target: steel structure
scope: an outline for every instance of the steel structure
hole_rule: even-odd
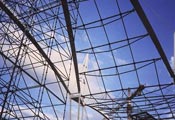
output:
[[[0,80],[0,118],[13,120],[58,120],[75,119],[68,113],[77,108],[70,106],[69,100],[89,109],[91,109],[99,113],[104,119],[115,120],[137,119],[146,118],[144,115],[149,115],[151,119],[163,119],[174,120],[175,103],[174,82],[175,77],[160,43],[141,6],[137,0],[112,0],[108,1],[94,0],[0,0]],[[80,106],[76,112],[79,119],[86,119],[80,116]],[[84,61],[81,59],[85,57]]]

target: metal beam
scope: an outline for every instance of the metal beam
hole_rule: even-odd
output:
[[[107,120],[109,120],[108,116],[106,115],[102,112],[96,109],[96,108],[89,105],[86,105],[82,100],[81,98],[79,102],[79,97],[75,96],[77,97],[71,97],[71,99],[75,101],[77,103],[81,104],[83,107],[86,106],[94,110],[100,114]],[[85,97],[81,95],[80,97],[83,98]]]
[[[19,69],[23,72],[30,78],[38,84],[38,85],[43,87],[55,97],[59,100],[64,104],[66,104],[64,103],[66,102],[61,99],[54,93],[45,85],[42,84],[31,75],[22,68],[23,67],[17,66],[18,68]],[[4,53],[0,51],[0,55],[2,56],[7,60],[13,64],[15,64],[11,59],[4,54],[2,54]],[[18,90],[22,90],[20,89],[18,88]],[[65,99],[63,96],[64,100],[65,100]]]
[[[128,117],[127,115],[128,119],[128,120],[132,120],[131,116],[132,112],[132,109],[131,100],[135,98],[134,97],[141,95],[141,93],[145,87],[144,85],[140,85],[135,92],[131,94],[130,91],[130,87],[128,90],[128,95],[129,97],[127,99],[127,111]]]
[[[4,112],[4,109],[6,105],[7,101],[10,91],[11,85],[12,85],[15,74],[15,69],[16,71],[18,61],[20,54],[23,42],[24,38],[24,34],[23,37],[22,37],[18,52],[17,51],[17,56],[13,65],[14,65],[13,69],[12,70],[12,74],[11,74],[9,82],[8,81],[7,91],[4,96],[4,98],[1,111],[0,113],[0,117],[1,119]]]
[[[74,38],[72,28],[71,22],[70,15],[68,7],[67,0],[61,0],[62,2],[63,10],[66,23],[66,25],[69,37],[70,43],[72,54],[74,64],[75,70],[76,79],[77,83],[78,92],[79,94],[81,90],[80,86],[79,73],[78,69],[77,60],[76,51]]]
[[[14,22],[21,30],[33,44],[38,50],[42,56],[43,56],[50,66],[51,67],[55,74],[59,79],[65,89],[69,94],[70,92],[68,88],[60,75],[55,66],[52,62],[48,57],[41,47],[40,46],[35,39],[29,32],[26,28],[18,19],[6,6],[1,0],[0,2],[0,8],[8,15],[10,19],[12,19]]]
[[[135,92],[131,94],[132,95],[128,97],[128,100],[131,100],[138,95],[140,95],[143,90],[145,87],[144,85],[140,85]]]
[[[173,71],[164,52],[160,43],[150,23],[149,24],[149,19],[148,21],[147,17],[144,12],[138,0],[130,0],[137,13],[145,27],[152,40],[160,55],[169,73],[174,80],[175,83],[175,76]]]

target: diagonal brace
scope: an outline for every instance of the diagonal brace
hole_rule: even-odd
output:
[[[54,72],[55,74],[59,79],[65,89],[69,94],[70,92],[68,88],[60,75],[52,61],[51,61],[43,50],[40,46],[35,39],[29,32],[26,28],[17,18],[6,6],[1,0],[0,2],[0,7],[10,18],[11,19],[13,20],[16,25],[20,28],[27,37],[33,44],[38,50],[42,56],[43,56],[50,66]]]
[[[144,12],[138,0],[130,0],[137,13],[145,27],[151,38],[161,57],[169,73],[173,79],[175,83],[175,75],[169,63],[164,51],[163,50],[163,49],[153,29],[150,23],[149,22],[149,21]]]
[[[64,101],[61,99],[54,93],[45,85],[42,84],[31,75],[25,70],[21,67],[19,66],[16,67],[21,70],[23,72],[29,77],[32,78],[30,79],[34,81],[39,85],[37,86],[42,86],[43,87],[55,97],[60,100],[64,105],[66,103],[64,102],[65,100]],[[7,60],[14,65],[16,63],[14,62],[2,52],[0,50],[0,55],[6,59]],[[24,89],[19,89],[19,88],[17,89],[22,90]]]

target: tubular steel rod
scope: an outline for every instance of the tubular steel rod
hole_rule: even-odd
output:
[[[7,103],[8,95],[10,94],[10,90],[12,82],[14,78],[13,78],[15,74],[15,71],[17,67],[18,60],[20,56],[21,49],[23,44],[24,39],[24,35],[23,34],[21,41],[18,52],[17,53],[17,54],[14,64],[13,63],[14,66],[12,70],[12,74],[11,74],[9,82],[8,81],[7,91],[4,96],[4,98],[1,111],[0,116],[1,119],[2,117],[6,103]]]
[[[48,91],[55,97],[61,101],[61,102],[65,104],[66,103],[62,100],[54,93],[45,85],[42,84],[38,81],[31,75],[22,68],[23,67],[17,66],[18,68],[19,69],[23,72],[30,78],[38,84],[38,85],[43,87]],[[15,64],[12,60],[5,55],[0,51],[0,55],[1,55],[10,62],[10,63]],[[23,89],[18,89],[21,90]]]
[[[142,22],[150,36],[152,40],[160,55],[169,73],[173,79],[175,83],[175,76],[173,71],[164,52],[162,47],[152,27],[150,23],[149,22],[149,21],[142,8],[138,0],[130,0],[136,11]]]
[[[52,62],[48,57],[41,47],[40,46],[35,39],[24,26],[17,18],[6,6],[1,0],[0,2],[0,6],[3,11],[11,18],[14,22],[23,32],[27,37],[33,44],[38,50],[48,63],[56,75],[59,79],[65,89],[69,94],[70,92],[63,80],[59,73]]]
[[[15,71],[17,67],[18,59],[19,59],[22,46],[24,38],[24,35],[23,35],[19,48],[16,59],[15,58],[15,63],[12,65],[14,65],[10,79],[8,83],[6,95],[5,93],[4,98],[1,111],[0,114],[0,118],[2,118],[3,112],[8,98],[9,92],[10,94],[10,89],[12,82],[14,78],[13,78],[15,74]]]
[[[79,74],[77,62],[76,50],[75,46],[73,33],[72,28],[71,22],[70,15],[68,7],[67,0],[62,0],[63,11],[64,13],[66,24],[69,37],[71,49],[72,53],[73,61],[75,69],[76,80],[77,80],[78,93],[80,93],[81,89],[80,91],[80,85]]]

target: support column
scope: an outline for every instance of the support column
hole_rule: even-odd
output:
[[[128,99],[127,102],[127,112],[128,120],[132,120],[131,117],[132,110],[131,99]],[[128,97],[131,97],[131,91],[129,87],[128,90]]]

